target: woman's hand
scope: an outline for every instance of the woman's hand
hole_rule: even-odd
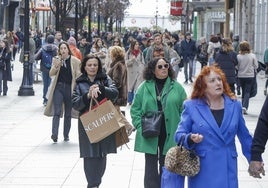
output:
[[[195,134],[191,134],[190,139],[191,137],[191,139],[194,143],[198,143],[202,142],[203,138],[203,135],[197,133]]]
[[[93,98],[97,98],[100,93],[101,95],[101,92],[99,88],[98,84],[93,84],[95,85],[90,86],[88,94],[88,98],[92,97]]]
[[[53,63],[56,69],[60,68],[61,64],[62,66],[62,61],[60,57],[58,56],[57,56],[53,58]]]

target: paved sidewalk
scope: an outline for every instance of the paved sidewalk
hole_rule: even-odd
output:
[[[43,115],[42,96],[42,82],[36,82],[34,85],[35,96],[18,96],[18,91],[22,81],[22,66],[19,62],[15,62],[15,69],[13,72],[13,82],[8,82],[9,90],[6,96],[0,96],[0,175],[0,188],[7,188],[82,188],[86,188],[86,181],[83,170],[83,161],[79,157],[77,125],[77,120],[72,120],[72,126],[70,134],[70,142],[64,142],[62,134],[62,120],[60,126],[58,143],[54,144],[50,138],[51,134],[51,123],[52,119]],[[115,187],[122,188],[143,188],[144,155],[133,151],[135,133],[134,132],[128,145],[130,149],[125,146],[118,150],[118,154],[112,154],[108,156],[108,162],[106,171],[101,188],[111,188]],[[248,165],[245,159],[241,154],[240,146],[238,143],[239,157],[239,183],[241,188],[268,188],[268,175],[260,180],[255,179],[249,176],[247,172]],[[255,127],[257,118],[264,100],[263,89],[265,80],[263,75],[258,75],[259,91],[257,97],[250,100],[249,115],[245,116],[249,130],[253,132]],[[178,80],[183,84],[183,73],[180,72]],[[192,85],[185,85],[186,92],[190,92]],[[268,164],[268,150],[264,156],[264,161]],[[126,112],[127,118],[130,119],[129,112],[129,106],[126,106]],[[267,166],[265,166],[266,171],[268,172]]]

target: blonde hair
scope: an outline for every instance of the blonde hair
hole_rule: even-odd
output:
[[[110,49],[110,54],[113,61],[116,60],[121,60],[125,58],[125,52],[122,47],[118,46],[111,46]]]

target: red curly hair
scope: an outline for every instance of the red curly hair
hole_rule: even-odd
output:
[[[234,93],[231,90],[228,83],[225,75],[221,69],[215,65],[210,65],[212,66],[204,66],[201,71],[199,75],[197,77],[194,83],[193,90],[190,98],[193,99],[201,99],[205,98],[205,91],[207,87],[204,77],[208,76],[211,72],[216,72],[214,73],[219,74],[222,80],[223,84],[223,93],[233,99],[236,99],[236,97]]]

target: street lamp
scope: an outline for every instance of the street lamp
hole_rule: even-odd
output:
[[[18,95],[21,96],[32,96],[34,95],[33,84],[33,79],[30,79],[30,75],[32,78],[32,65],[30,65],[29,60],[29,0],[25,0],[24,23],[24,52],[23,71],[23,76],[22,83],[18,92]]]
[[[156,29],[157,31],[158,23],[158,0],[156,0],[156,16],[155,14],[156,22]]]
[[[98,10],[97,15],[97,23],[98,25],[97,24],[98,30],[97,32],[99,37],[100,37],[100,3],[98,3],[98,8],[97,12]]]

